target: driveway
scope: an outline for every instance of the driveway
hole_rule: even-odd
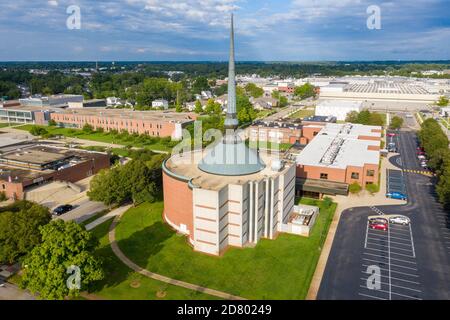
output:
[[[35,297],[26,291],[20,289],[16,286],[12,284],[8,283],[5,283],[3,287],[0,287],[0,300],[35,300]]]

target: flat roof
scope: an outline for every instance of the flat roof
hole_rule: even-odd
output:
[[[279,159],[276,153],[272,154],[261,151],[259,155],[266,165],[266,167],[257,173],[247,175],[235,176],[227,176],[210,174],[199,169],[198,166],[199,161],[205,157],[209,149],[206,150],[189,153],[182,155],[175,155],[173,156],[165,162],[165,167],[175,178],[179,178],[185,180],[190,180],[193,185],[203,189],[214,190],[220,190],[227,185],[232,184],[242,185],[250,181],[260,180],[266,177],[275,177],[287,171],[292,163],[293,162],[288,161],[286,166],[280,171],[274,171],[271,167],[273,161],[284,158],[282,154],[279,154]]]
[[[82,116],[89,116],[106,117],[128,119],[144,120],[163,121],[188,122],[195,120],[196,116],[194,113],[181,113],[169,111],[135,111],[128,109],[114,109],[94,108],[82,109],[76,109],[62,110],[56,113],[59,114],[70,114]]]
[[[51,163],[64,160],[73,157],[79,157],[81,161],[98,157],[99,153],[76,149],[72,149],[45,145],[36,144],[20,147],[20,146],[13,150],[0,155],[0,162],[6,163],[9,165],[24,163],[33,164],[42,166]]]
[[[349,108],[347,107],[356,108],[362,108],[363,102],[361,101],[341,100],[321,100],[317,105],[317,107],[322,107],[341,108]]]
[[[362,167],[366,164],[374,164],[378,165],[380,158],[380,150],[369,150],[369,146],[380,147],[382,141],[378,140],[366,140],[358,139],[359,136],[367,136],[381,138],[381,132],[375,132],[374,130],[381,131],[381,127],[375,126],[368,126],[356,124],[327,124],[319,133],[303,150],[296,158],[296,163],[302,165],[326,167],[331,168],[344,169],[350,166]]]

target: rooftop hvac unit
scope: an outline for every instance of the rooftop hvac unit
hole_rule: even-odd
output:
[[[344,139],[340,138],[335,138],[330,145],[324,154],[321,160],[320,159],[320,163],[327,165],[329,165],[333,164],[344,142]]]

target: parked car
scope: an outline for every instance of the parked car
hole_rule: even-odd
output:
[[[369,223],[369,228],[376,230],[388,231],[388,225],[387,223],[377,222],[372,222],[374,223]]]
[[[400,200],[407,200],[407,196],[404,194],[400,192],[388,192],[387,194],[386,192],[386,197],[388,198]]]
[[[426,160],[426,157],[423,155],[418,155],[418,159],[421,160]]]
[[[419,150],[419,151],[416,152],[417,155],[425,155],[425,152]]]
[[[390,137],[394,137],[397,135],[394,133],[388,133],[387,136]]]
[[[65,204],[67,205],[63,205],[59,206],[53,210],[53,214],[57,216],[59,216],[68,212],[74,209],[75,208],[71,205],[69,204]]]
[[[405,216],[399,215],[400,216],[396,216],[389,218],[389,223],[393,224],[408,225],[410,224],[410,220],[409,218]]]

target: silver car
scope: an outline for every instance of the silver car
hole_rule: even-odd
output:
[[[410,224],[410,220],[409,218],[405,216],[400,216],[400,215],[398,216],[391,217],[390,216],[389,221],[391,224],[408,225]]]

